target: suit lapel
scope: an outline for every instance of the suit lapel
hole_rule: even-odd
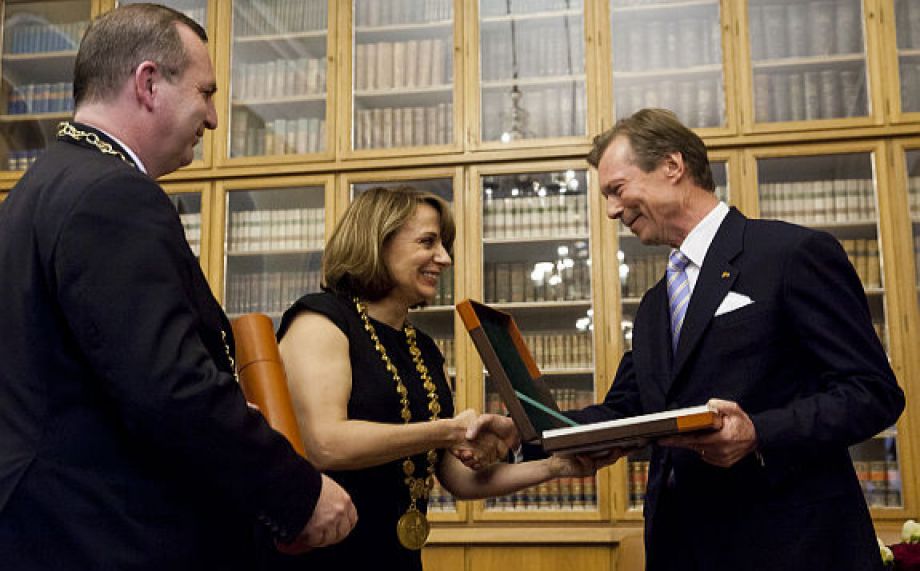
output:
[[[670,384],[670,374],[672,361],[671,352],[670,321],[665,281],[661,280],[647,293],[647,297],[639,310],[646,312],[636,318],[636,326],[633,332],[633,353],[637,368],[649,372],[649,378],[654,379],[660,392],[655,398],[660,398],[662,404]]]
[[[733,207],[717,232],[708,250],[690,300],[681,333],[671,377],[671,382],[677,377],[712,320],[716,310],[731,288],[738,276],[738,269],[730,263],[741,252],[744,227],[746,218]]]

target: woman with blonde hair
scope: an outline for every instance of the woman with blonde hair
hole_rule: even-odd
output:
[[[421,570],[420,550],[429,531],[425,513],[434,475],[453,496],[464,499],[505,494],[555,477],[592,474],[596,468],[590,459],[553,457],[523,464],[491,463],[506,454],[512,435],[500,438],[489,432],[484,440],[467,441],[466,431],[479,417],[471,408],[455,415],[443,357],[429,335],[415,329],[409,319],[409,309],[432,301],[442,274],[450,265],[455,226],[448,205],[438,196],[405,186],[393,189],[373,188],[356,197],[329,239],[323,260],[324,292],[303,296],[285,313],[277,336],[308,458],[350,493],[358,512],[358,522],[352,533],[340,544],[285,561],[284,569],[365,569]]]

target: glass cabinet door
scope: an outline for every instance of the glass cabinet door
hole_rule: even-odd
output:
[[[585,69],[584,0],[539,0],[535,1],[479,0],[480,72],[480,141],[508,143],[516,140],[567,137],[585,137],[587,129],[587,106]]]
[[[670,248],[666,246],[651,246],[643,244],[619,221],[617,225],[619,271],[621,308],[621,323],[622,347],[627,351],[632,349],[632,336],[634,317],[644,293],[664,277]],[[627,512],[642,513],[646,491],[649,471],[650,450],[646,448],[630,454],[627,460]],[[711,169],[716,187],[715,192],[718,198],[727,203],[729,202],[728,165],[725,161],[711,161]]]
[[[2,81],[0,88],[0,170],[18,171],[25,170],[49,144],[55,140],[58,122],[70,118],[73,111],[73,68],[79,43],[89,23],[91,14],[91,0],[49,1],[30,1],[8,0],[2,4],[3,31],[2,58],[0,62]]]
[[[884,347],[889,347],[886,313],[886,292],[882,267],[874,156],[870,151],[806,156],[757,158],[758,197],[761,217],[779,219],[828,231],[839,239],[864,286],[876,331]],[[850,453],[868,504],[874,508],[903,508],[897,433],[896,428],[892,427],[869,440],[851,447]]]
[[[454,20],[452,0],[354,0],[352,78],[353,97],[352,120],[352,148],[357,150],[444,145],[454,142],[454,87],[453,54]]]
[[[644,107],[661,107],[673,110],[684,124],[692,128],[720,127],[726,125],[725,75],[723,65],[721,10],[719,0],[656,0],[640,2],[636,0],[610,0],[610,6],[615,114],[617,118],[627,116]]]
[[[325,187],[321,185],[294,185],[280,188],[231,189],[226,193],[225,246],[223,296],[225,310],[231,319],[248,312],[260,312],[271,316],[276,329],[284,311],[303,294],[320,291],[322,253],[324,248],[326,210]]]
[[[748,0],[748,24],[753,82],[753,113],[755,123],[768,123],[869,116],[871,112],[867,76],[864,19],[861,0]]]
[[[183,192],[168,192],[167,195],[179,214],[180,220],[184,229],[185,235],[191,249],[197,258],[201,258],[202,234],[202,197],[200,192]]]
[[[456,409],[458,413],[463,403],[458,400],[456,379],[457,367],[455,336],[455,314],[454,309],[456,285],[456,275],[453,265],[442,272],[438,282],[439,289],[432,304],[411,310],[409,318],[413,325],[432,338],[444,357]],[[351,183],[349,189],[350,200],[370,188],[381,187],[389,188],[407,185],[421,191],[431,192],[453,205],[455,201],[454,180],[450,177],[442,178],[417,178],[394,181],[392,177],[384,180]],[[458,511],[455,499],[437,482],[429,498],[428,509],[430,513],[449,514],[445,519],[455,519]],[[455,255],[462,240],[461,224],[454,209],[455,223],[457,223],[457,233],[454,244]]]
[[[486,303],[513,316],[560,410],[580,408],[595,403],[594,308],[587,172],[581,168],[569,170],[480,175],[482,230],[482,271],[481,298]],[[596,512],[599,508],[596,477],[562,478],[509,495],[486,500],[484,512]],[[506,413],[496,389],[485,373],[483,409],[487,412]]]
[[[920,150],[908,150],[905,154],[907,173],[908,206],[912,231],[913,252],[917,301],[920,305]]]
[[[916,112],[920,111],[920,64],[920,0],[895,0],[895,16],[898,62],[900,82],[901,112]]]
[[[231,81],[228,158],[318,153],[327,149],[327,103],[328,8],[326,0],[234,0],[232,18]]]

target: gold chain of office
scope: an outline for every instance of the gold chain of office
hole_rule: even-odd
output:
[[[67,137],[79,142],[84,141],[97,149],[104,154],[118,157],[126,163],[131,164],[131,163],[124,154],[116,149],[109,143],[101,139],[96,133],[79,130],[74,125],[67,121],[59,123],[57,134],[58,137]]]
[[[417,501],[428,497],[434,485],[434,472],[437,459],[437,449],[429,449],[426,455],[427,464],[424,478],[415,477],[415,465],[410,456],[403,460],[404,481],[409,489],[411,502],[409,507],[397,523],[397,535],[401,545],[410,550],[417,550],[423,547],[429,534],[430,526],[425,515],[418,510]],[[392,375],[401,404],[401,417],[407,425],[412,417],[409,405],[408,391],[396,367],[388,355],[369,318],[366,306],[358,298],[353,300],[364,326],[370,337],[388,372]],[[421,378],[428,397],[428,407],[431,421],[438,420],[441,410],[436,387],[424,362],[416,341],[416,329],[407,321],[403,328],[409,350],[417,371]]]

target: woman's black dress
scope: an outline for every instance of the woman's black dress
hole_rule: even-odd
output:
[[[325,472],[350,494],[358,512],[358,524],[343,542],[296,557],[278,556],[272,558],[271,569],[323,570],[382,569],[405,571],[422,570],[420,551],[407,550],[399,543],[396,532],[397,522],[409,506],[410,500],[402,469],[403,458],[378,466],[357,470]],[[401,424],[401,406],[393,379],[371,341],[352,300],[329,292],[303,296],[284,314],[277,336],[281,339],[296,316],[304,310],[326,315],[348,338],[352,375],[352,387],[347,409],[348,419]],[[428,397],[413,363],[404,332],[370,318],[371,322],[408,390],[412,422],[429,421]],[[451,418],[454,413],[450,389],[443,373],[443,357],[431,337],[417,330],[417,343],[430,375],[436,385],[441,409],[440,418]],[[422,477],[427,464],[424,453],[412,457],[416,467],[416,477]],[[424,514],[427,508],[426,502],[419,500],[418,509]]]

